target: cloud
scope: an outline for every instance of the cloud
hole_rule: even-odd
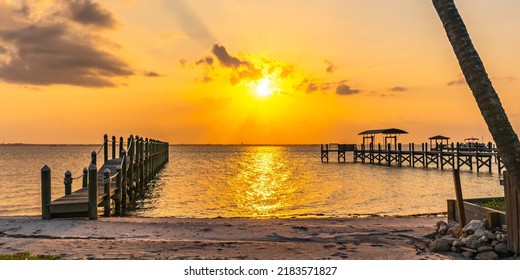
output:
[[[351,89],[350,86],[349,86],[345,84],[341,84],[337,86],[336,90],[336,94],[341,95],[351,95],[355,94],[360,93],[360,90],[355,89]]]
[[[214,44],[212,49],[212,53],[216,56],[218,60],[223,66],[230,67],[237,67],[241,65],[242,63],[239,59],[230,55],[229,54],[224,46],[218,45],[219,44]]]
[[[0,56],[0,78],[6,82],[27,85],[44,85],[63,84],[90,87],[112,87],[117,85],[113,80],[114,78],[131,76],[135,73],[127,62],[110,53],[110,48],[104,45],[114,45],[104,40],[98,32],[83,25],[74,25],[70,16],[69,5],[85,5],[95,11],[86,14],[91,16],[90,24],[103,24],[108,27],[109,23],[105,20],[94,17],[93,13],[103,11],[105,15],[111,14],[99,6],[88,1],[58,1],[51,5],[46,2],[33,2],[23,1],[23,4],[0,4],[0,18],[5,24],[0,29],[0,40],[3,44],[4,51]]]
[[[447,86],[453,86],[462,85],[466,84],[466,81],[462,75],[463,74],[459,74],[457,78],[457,79],[450,81],[447,83]]]
[[[94,3],[90,0],[75,0],[73,1],[68,1],[68,6],[70,13],[70,17],[72,20],[81,24],[88,25],[101,28],[113,28],[116,26],[117,22],[110,11],[107,10],[97,3]]]
[[[213,57],[209,56],[202,58],[195,62],[196,65],[203,64],[212,65],[214,60],[213,61]]]
[[[311,93],[317,91],[319,88],[320,87],[316,84],[314,83],[308,83],[305,92],[307,93]]]
[[[144,76],[149,77],[161,77],[162,75],[156,72],[152,71],[146,71],[145,73],[144,71]]]
[[[327,65],[326,70],[327,73],[332,74],[333,74],[338,67],[334,65],[332,61],[326,60],[324,60],[325,64]]]
[[[409,90],[408,88],[400,86],[397,86],[390,88],[389,91],[394,92],[404,92]]]

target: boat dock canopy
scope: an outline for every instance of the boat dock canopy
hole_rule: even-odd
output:
[[[391,128],[387,129],[381,129],[369,130],[361,132],[357,135],[365,135],[382,134],[407,134],[409,133],[405,131],[400,129],[394,128]]]
[[[448,140],[451,138],[449,137],[448,137],[440,135],[438,135],[428,138],[431,140]]]

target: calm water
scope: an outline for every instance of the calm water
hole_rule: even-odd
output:
[[[442,171],[434,169],[385,167],[358,163],[336,164],[321,164],[319,146],[171,146],[170,151],[170,161],[154,183],[155,188],[132,215],[152,217],[281,217],[319,215],[344,217],[354,214],[369,214],[392,215],[446,212],[446,200],[454,198],[453,183],[451,170]],[[73,177],[80,175],[84,166],[89,162],[91,152],[100,148],[96,146],[0,146],[0,216],[17,215],[40,215],[40,170],[45,163],[52,169],[53,199],[63,195],[63,174],[68,169],[73,173]],[[503,190],[499,183],[498,173],[481,173],[461,171],[464,198],[503,196]],[[81,188],[79,179],[73,183],[73,189]]]

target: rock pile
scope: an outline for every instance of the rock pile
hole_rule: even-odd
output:
[[[463,227],[458,222],[451,222],[447,223],[443,221],[436,222],[436,235],[434,240],[429,243],[429,249],[434,252],[439,252],[446,251],[458,253],[469,259],[486,260],[493,260],[510,257],[511,253],[507,248],[506,239],[507,241],[506,225],[499,228],[487,229],[484,222],[479,220],[473,220]]]

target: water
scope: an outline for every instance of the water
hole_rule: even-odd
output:
[[[343,217],[353,215],[401,215],[446,212],[446,200],[455,198],[451,170],[424,169],[407,167],[398,168],[356,163],[339,164],[335,163],[325,164],[321,163],[319,146],[171,146],[169,162],[153,183],[155,188],[131,215],[147,217],[292,217],[324,216]],[[63,196],[63,173],[69,169],[74,177],[79,176],[90,159],[90,153],[100,146],[0,146],[0,216],[41,215],[40,180],[40,170],[45,163],[52,169],[52,199]],[[503,196],[498,174],[479,173],[461,170],[464,198]],[[73,183],[73,190],[81,188],[81,179]]]

